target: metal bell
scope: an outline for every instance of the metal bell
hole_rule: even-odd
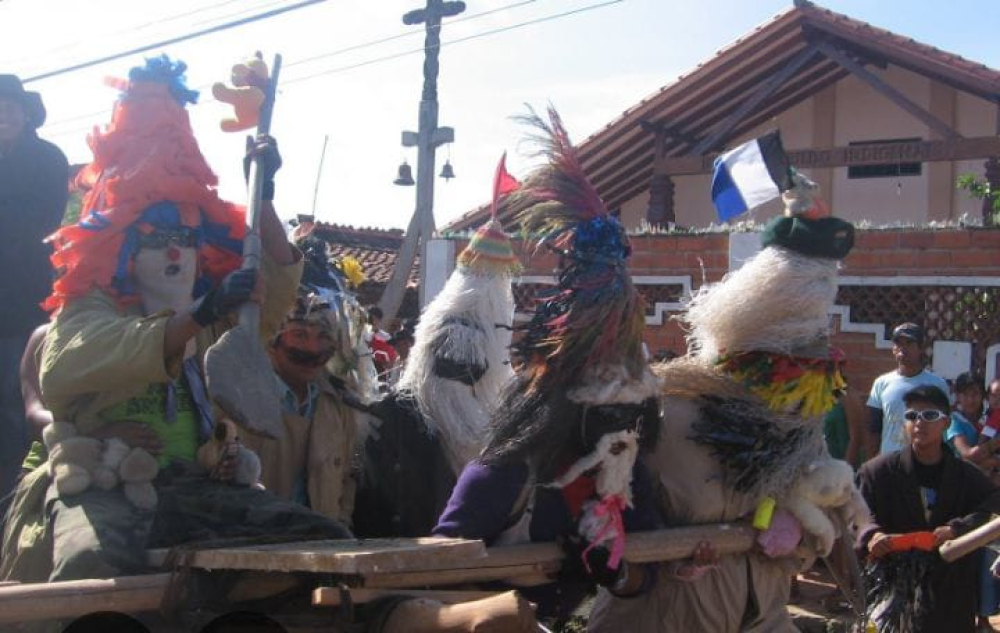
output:
[[[456,177],[452,166],[449,159],[445,163],[442,168],[441,172],[439,176],[440,177],[446,180],[449,180]]]
[[[406,186],[411,186],[415,184],[412,174],[410,165],[405,161],[398,167],[398,177],[393,181],[395,185]]]

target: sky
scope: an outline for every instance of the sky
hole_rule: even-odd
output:
[[[39,134],[60,146],[72,162],[88,162],[87,133],[108,121],[117,92],[103,84],[104,77],[122,77],[144,57],[164,53],[188,63],[188,84],[203,89],[200,103],[189,110],[202,151],[220,177],[220,194],[237,202],[245,198],[241,164],[243,135],[222,133],[217,124],[229,111],[211,98],[210,84],[228,80],[230,66],[260,49],[267,59],[280,52],[284,61],[272,128],[285,162],[277,180],[276,208],[284,218],[314,211],[319,221],[360,227],[405,228],[415,207],[415,188],[392,184],[403,159],[415,167],[416,149],[401,147],[401,131],[416,130],[422,78],[423,26],[404,26],[401,15],[424,5],[424,0],[328,0],[258,22],[27,84],[43,94],[49,117]],[[455,128],[455,142],[438,149],[436,173],[449,158],[457,177],[451,181],[435,178],[435,217],[438,228],[488,200],[495,166],[505,150],[509,172],[522,178],[535,163],[522,139],[527,131],[510,117],[552,103],[560,111],[572,139],[581,142],[633,106],[791,5],[791,0],[716,0],[710,3],[670,0],[466,0],[466,11],[443,24],[439,79],[440,125]],[[175,0],[170,3],[128,0],[0,0],[0,73],[14,73],[24,78],[110,55],[296,3],[300,0]],[[999,69],[1000,0],[827,0],[819,5]],[[325,160],[321,161],[324,138],[328,137]]]

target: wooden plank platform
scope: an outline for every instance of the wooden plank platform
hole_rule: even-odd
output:
[[[476,540],[426,537],[403,539],[329,540],[246,546],[195,551],[189,561],[191,566],[210,570],[233,569],[286,572],[305,572],[362,575],[420,569],[434,569],[475,564],[486,557],[486,549],[482,541]]]

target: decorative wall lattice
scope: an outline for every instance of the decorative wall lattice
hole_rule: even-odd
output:
[[[971,342],[974,367],[985,366],[987,349],[1000,341],[1000,287],[992,286],[902,285],[898,286],[870,285],[844,285],[839,288],[837,304],[850,306],[851,321],[857,323],[874,323],[883,325],[887,337],[893,326],[908,321],[920,324],[927,334],[927,348],[929,352],[935,340]]]

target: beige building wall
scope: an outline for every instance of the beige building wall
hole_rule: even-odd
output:
[[[984,160],[949,163],[924,163],[920,175],[849,180],[847,167],[809,170],[808,174],[821,185],[822,195],[837,215],[853,221],[868,221],[876,225],[918,224],[933,220],[956,219],[964,214],[979,218],[980,203],[957,191],[955,181],[959,174],[971,172],[982,175]],[[927,126],[859,79],[850,76],[727,144],[732,147],[776,128],[780,129],[785,146],[788,151],[813,147],[846,146],[852,142],[913,138],[937,140]],[[966,137],[996,134],[996,106],[895,66],[868,69]],[[710,175],[675,177],[675,213],[679,226],[703,227],[718,221],[710,197]],[[648,192],[644,192],[622,206],[622,218],[627,227],[637,227],[643,220],[648,203]],[[764,222],[781,211],[781,202],[775,201],[752,212],[746,219]]]

